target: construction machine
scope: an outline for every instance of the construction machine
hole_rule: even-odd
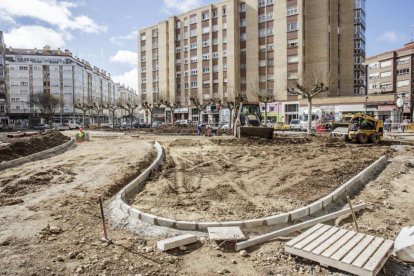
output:
[[[240,139],[240,137],[259,137],[263,138],[272,139],[273,137],[273,128],[260,126],[261,119],[261,115],[260,108],[259,104],[249,104],[241,103],[239,108],[237,117],[238,117],[237,135]]]
[[[346,127],[341,126],[334,129],[331,133],[331,137],[341,137],[347,141],[356,141],[362,144],[365,144],[369,142],[376,144],[379,143],[383,135],[384,129],[384,125],[383,121],[375,118],[367,114],[361,113],[354,114],[349,122],[349,125]]]

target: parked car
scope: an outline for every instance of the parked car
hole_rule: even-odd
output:
[[[301,126],[300,121],[299,119],[292,119],[290,123],[290,130],[297,130],[297,131],[301,130]]]
[[[32,128],[35,130],[43,130],[50,129],[50,125],[46,124],[40,124],[36,125]]]
[[[62,130],[67,130],[68,128],[69,127],[64,125],[66,124],[56,123],[52,123],[52,127],[53,129]]]
[[[156,128],[161,127],[159,126],[163,123],[162,122],[156,121],[152,123],[152,128]]]
[[[274,130],[283,131],[290,130],[290,125],[284,122],[276,122],[274,125]]]
[[[220,129],[225,130],[231,129],[230,128],[230,127],[229,123],[225,124],[220,127]]]
[[[178,120],[175,122],[175,126],[187,126],[189,125],[189,121],[187,120]]]
[[[69,129],[78,129],[82,127],[81,124],[79,124],[73,121],[70,121],[68,124]]]

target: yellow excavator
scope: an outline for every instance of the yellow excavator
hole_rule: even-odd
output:
[[[383,136],[384,130],[384,125],[383,121],[375,118],[367,114],[361,113],[357,113],[352,116],[349,122],[348,127],[337,127],[331,131],[331,137],[341,137],[347,141],[355,141],[360,143],[365,144],[369,142],[374,144],[378,144]]]

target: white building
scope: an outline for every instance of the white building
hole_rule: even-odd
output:
[[[50,93],[60,99],[60,105],[55,112],[54,123],[65,123],[71,120],[79,120],[84,111],[76,108],[77,105],[86,106],[97,105],[97,106],[118,104],[120,95],[117,91],[121,86],[112,81],[109,73],[96,67],[92,67],[88,62],[73,56],[69,50],[51,50],[48,45],[41,49],[20,49],[6,48],[5,55],[6,62],[7,104],[8,108],[7,113],[11,124],[25,126],[31,123],[40,121],[38,111],[30,103],[31,95],[38,93]],[[87,115],[90,123],[97,123],[97,112],[89,109]],[[100,121],[104,123],[109,122],[109,112],[105,109],[100,115]]]

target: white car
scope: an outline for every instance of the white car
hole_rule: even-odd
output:
[[[72,122],[72,121],[68,123],[69,130],[70,129],[78,129],[82,127],[81,125],[75,122]]]
[[[299,119],[292,119],[290,123],[290,130],[294,130],[298,131],[301,130],[301,126],[300,121]]]

